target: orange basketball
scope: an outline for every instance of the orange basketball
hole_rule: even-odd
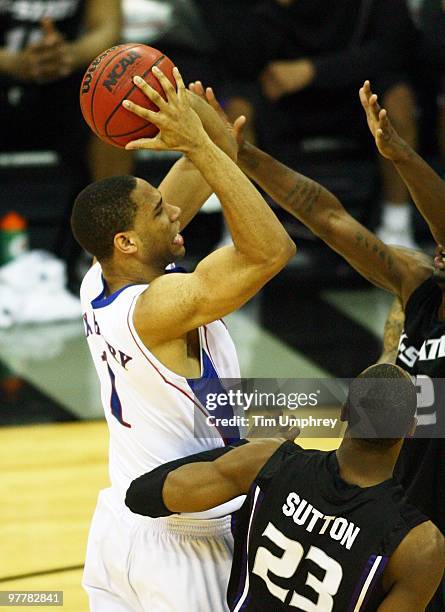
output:
[[[84,119],[95,134],[104,141],[117,147],[124,148],[127,143],[136,139],[154,137],[159,130],[156,126],[133,114],[122,106],[122,101],[128,99],[153,111],[159,110],[134,84],[132,80],[135,75],[140,76],[165,98],[165,94],[161,85],[152,72],[152,67],[157,66],[176,87],[172,72],[174,65],[160,50],[141,44],[131,43],[115,46],[105,51],[93,60],[83,76],[80,92],[80,105]]]

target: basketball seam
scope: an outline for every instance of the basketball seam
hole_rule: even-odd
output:
[[[103,73],[109,65],[111,63],[117,58],[115,54],[102,68],[97,77],[93,89],[91,97],[90,108],[90,112],[93,122],[94,127],[94,131],[98,134],[99,132],[96,124],[94,110],[94,99],[97,87],[99,83],[101,77]],[[142,45],[139,43],[125,49],[126,52],[136,47],[140,47]],[[123,47],[126,45],[119,45]]]
[[[112,112],[107,119],[105,123],[105,136],[114,142],[116,141],[116,139],[136,133],[145,127],[143,126],[125,133],[119,134],[109,135],[107,132],[107,127],[109,122],[117,111],[119,110],[123,101],[130,96],[132,92],[137,88],[133,85],[131,89],[123,96],[119,103]],[[152,71],[152,68],[158,65],[167,56],[162,55],[142,74],[143,79],[148,73]],[[147,125],[150,122],[146,121]]]

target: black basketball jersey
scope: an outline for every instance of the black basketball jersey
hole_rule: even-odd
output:
[[[415,438],[405,440],[396,469],[396,474],[406,489],[410,501],[431,518],[445,534],[445,443],[445,387],[444,383],[445,375],[445,322],[437,319],[438,309],[442,301],[442,290],[432,276],[419,286],[410,297],[405,308],[405,325],[401,339],[396,363],[416,377],[419,398],[417,414],[418,424]]]
[[[233,522],[235,542],[235,551],[228,591],[228,602],[231,611],[278,612],[282,610],[302,610],[314,612],[342,612],[375,611],[383,599],[382,575],[391,554],[410,530],[427,519],[409,504],[400,485],[393,478],[373,487],[363,488],[349,484],[341,479],[335,452],[304,451],[292,443],[286,443],[279,448],[259,473],[242,508],[234,515]]]

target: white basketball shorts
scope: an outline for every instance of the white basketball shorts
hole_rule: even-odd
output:
[[[119,507],[110,500],[109,489],[100,492],[89,535],[83,581],[83,585],[88,594],[91,612],[227,612],[226,594],[233,552],[233,542],[230,526],[230,516],[211,520],[185,519],[174,517],[152,519],[133,514],[124,506]]]

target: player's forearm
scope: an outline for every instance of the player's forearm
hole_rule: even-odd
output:
[[[247,493],[253,481],[263,466],[283,443],[283,440],[272,439],[253,441],[246,445],[237,448],[209,463],[197,463],[185,465],[170,473],[165,481],[163,489],[163,498],[165,506],[173,512],[197,512],[207,510]]]
[[[182,231],[194,217],[211,194],[212,190],[199,171],[187,157],[181,157],[172,167],[162,182],[159,186],[160,191],[164,200],[170,204],[177,206],[181,209],[180,222],[180,231]]]
[[[445,183],[433,169],[416,152],[406,145],[405,154],[401,159],[394,162],[395,167],[406,185],[416,206],[429,226],[431,232],[437,243],[442,244],[445,240]]]
[[[389,312],[385,325],[383,343],[383,352],[379,359],[379,363],[395,363],[396,359],[401,335],[403,331],[405,318],[403,307],[399,298],[396,298],[393,303]]]
[[[344,258],[362,275],[376,285],[398,294],[400,284],[397,271],[393,269],[393,260],[390,249],[350,215],[333,194],[314,181],[301,175],[248,143],[239,153],[238,163],[242,169],[266,191],[280,206],[305,224],[310,230]]]
[[[323,238],[330,234],[330,213],[343,211],[343,208],[338,201],[330,192],[314,181],[289,168],[249,143],[245,143],[238,155],[238,164],[243,171],[261,187],[264,191],[270,195],[277,204],[301,221],[317,235]]]
[[[190,159],[200,171],[204,178],[220,199],[226,221],[230,231],[236,249],[250,261],[256,264],[273,265],[278,262],[283,264],[295,253],[295,246],[283,227],[257,190],[238,167],[207,137],[205,146],[201,146],[188,153]]]

